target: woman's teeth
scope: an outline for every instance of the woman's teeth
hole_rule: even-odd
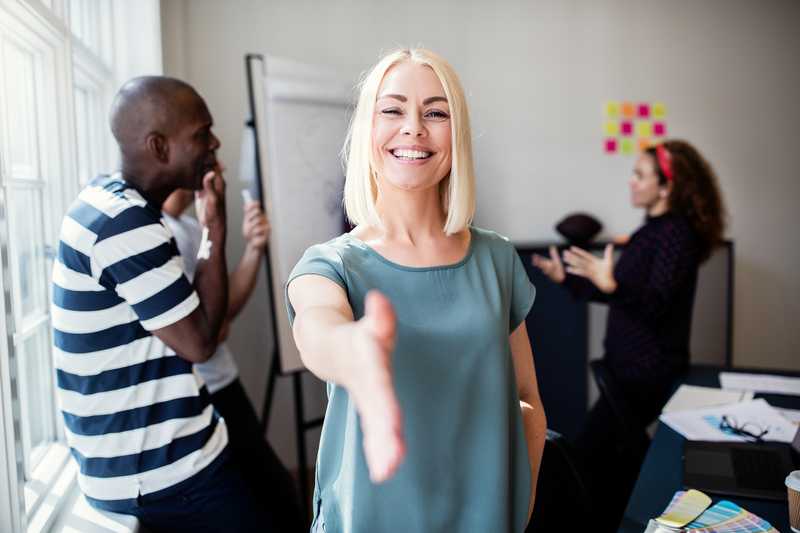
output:
[[[424,159],[430,157],[431,153],[429,152],[413,150],[401,149],[392,150],[392,154],[399,159],[409,160]]]

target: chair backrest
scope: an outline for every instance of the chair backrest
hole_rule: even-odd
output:
[[[591,517],[591,501],[584,476],[566,439],[557,431],[547,430],[545,445],[537,485],[536,499],[531,521],[525,533],[551,532],[562,530],[567,516],[570,524],[590,523]]]

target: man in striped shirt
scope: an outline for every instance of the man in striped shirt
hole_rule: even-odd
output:
[[[206,387],[193,370],[193,363],[204,362],[214,353],[227,307],[228,281],[224,252],[226,232],[224,183],[214,154],[221,144],[211,131],[212,118],[202,98],[187,84],[167,77],[142,77],[126,82],[114,100],[110,124],[121,151],[121,172],[93,180],[78,196],[62,222],[58,257],[53,270],[53,327],[59,400],[68,441],[79,468],[79,484],[88,501],[97,508],[136,515],[152,531],[271,531],[272,527],[264,505],[256,501],[229,457],[226,425],[212,407]],[[194,282],[188,282],[174,238],[161,218],[161,204],[177,188],[196,189],[206,205],[200,221],[208,231],[204,257],[198,258]]]

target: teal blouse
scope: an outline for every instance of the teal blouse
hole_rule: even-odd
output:
[[[315,530],[330,533],[368,533],[521,532],[525,528],[530,495],[531,477],[509,340],[510,333],[525,319],[535,299],[535,290],[513,245],[505,238],[493,232],[472,227],[469,251],[457,264],[417,268],[392,263],[349,233],[308,249],[290,274],[289,281],[308,273],[324,276],[341,286],[347,294],[355,319],[363,317],[365,293],[377,288],[391,300],[398,318],[397,341],[393,359],[395,385],[403,416],[407,455],[393,478],[377,486],[370,481],[362,446],[362,435],[357,413],[344,387],[328,383],[328,404],[320,441],[314,497]],[[287,298],[288,317],[293,321],[295,313]]]

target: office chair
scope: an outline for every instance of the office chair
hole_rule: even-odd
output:
[[[525,533],[540,533],[557,531],[563,529],[565,518],[573,525],[590,523],[591,517],[591,500],[582,473],[569,444],[560,433],[548,429],[544,449],[537,485],[536,499],[531,520]]]

